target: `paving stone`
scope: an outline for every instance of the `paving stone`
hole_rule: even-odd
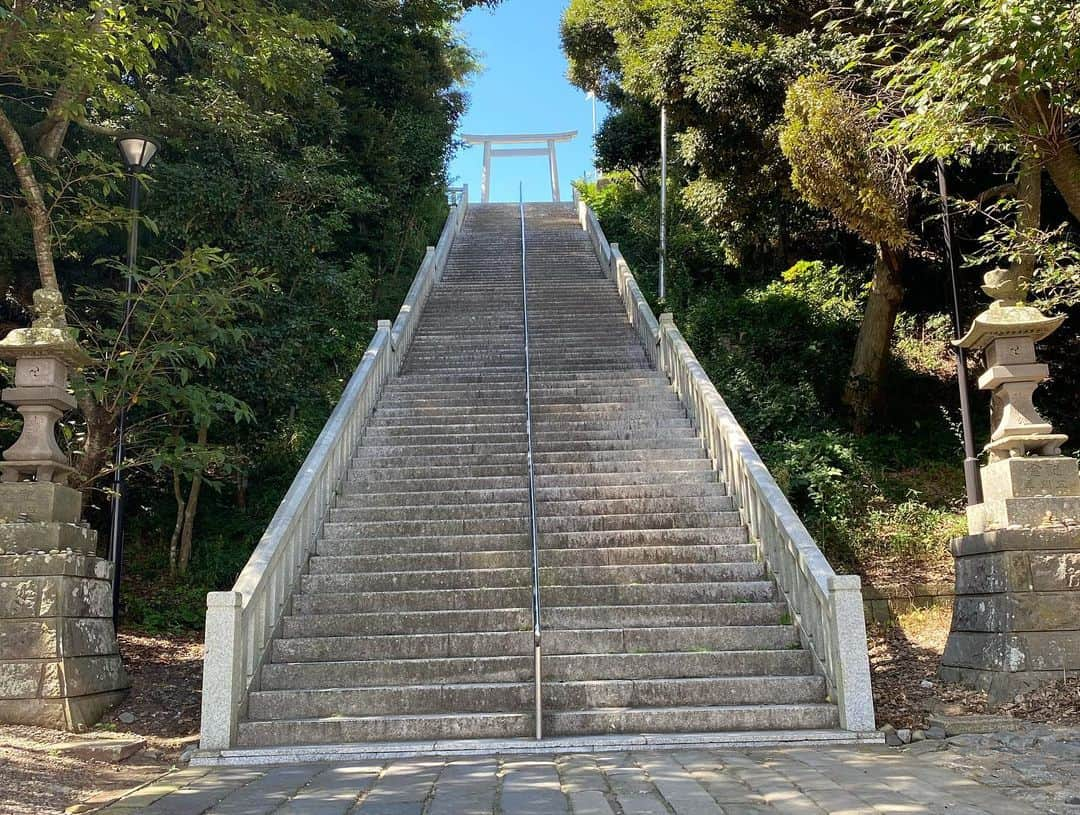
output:
[[[325,768],[309,764],[270,769],[264,774],[228,795],[219,803],[208,811],[207,815],[261,815],[272,812],[296,793]]]
[[[229,769],[212,772],[198,777],[174,792],[154,801],[144,811],[149,815],[200,815],[225,798],[237,788],[261,776],[262,772],[242,769]]]
[[[498,762],[494,759],[469,759],[451,761],[445,765],[435,784],[434,795],[425,815],[492,815],[495,811],[495,801],[498,789]]]
[[[603,792],[595,790],[586,790],[577,792],[570,792],[569,797],[573,815],[615,815]]]
[[[358,815],[422,815],[424,807],[424,802],[409,802],[365,801],[352,811]]]
[[[334,766],[314,777],[307,785],[275,812],[275,815],[344,815],[352,809],[363,792],[374,783],[381,769],[378,765]]]
[[[667,757],[653,756],[645,756],[639,760],[639,766],[647,772],[649,779],[661,796],[677,815],[723,815],[723,811],[709,794],[683,767]]]
[[[192,769],[172,773],[102,811],[111,815],[330,815],[624,815],[776,815],[898,813],[905,815],[1080,815],[1080,769],[1067,751],[1042,750],[1040,745],[1073,744],[1080,731],[1051,732],[1045,728],[1024,742],[991,738],[975,750],[924,755],[881,747],[786,748],[773,750],[652,752],[530,757],[397,760],[385,765],[303,765],[254,769]]]
[[[502,764],[502,786],[499,801],[499,810],[507,815],[566,815],[569,811],[569,802],[562,790],[559,775],[554,761],[549,759],[507,760]]]

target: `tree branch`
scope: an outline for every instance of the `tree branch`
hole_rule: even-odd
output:
[[[1011,181],[988,189],[976,196],[976,203],[981,207],[1005,197],[1016,197],[1017,193],[1017,185]]]
[[[0,108],[0,137],[8,153],[26,203],[31,225],[35,256],[42,288],[59,290],[53,255],[52,229],[40,184],[36,178],[30,158],[20,135],[4,111]]]

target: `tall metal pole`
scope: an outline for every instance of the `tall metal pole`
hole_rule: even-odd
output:
[[[955,343],[953,346],[956,358],[964,451],[964,468],[967,498],[967,503],[970,507],[983,501],[979,463],[975,447],[966,363],[966,350]],[[954,339],[959,340],[963,333],[955,259],[955,252],[952,231],[944,164],[940,158],[937,162],[937,172],[943,216],[943,227],[953,304]]]
[[[658,298],[662,303],[666,297],[665,275],[667,244],[667,137],[667,121],[666,106],[661,105],[660,119],[661,163],[660,206],[660,232]]]
[[[110,527],[109,558],[113,565],[112,602],[114,625],[120,622],[120,590],[123,550],[123,515],[126,486],[123,469],[125,451],[126,407],[122,407],[119,414],[117,428],[117,443],[115,453]],[[130,339],[133,302],[134,276],[138,251],[139,223],[139,180],[134,171],[129,168],[129,209],[130,213],[126,291],[127,295],[122,328],[123,341],[126,346]]]
[[[593,91],[588,94],[592,104],[592,138],[593,136],[592,149],[593,179],[595,184],[599,179],[599,176],[596,147],[597,125],[597,115],[596,96]]]

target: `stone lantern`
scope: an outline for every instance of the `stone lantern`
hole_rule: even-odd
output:
[[[1035,345],[1059,328],[1065,317],[1048,317],[1023,301],[1026,291],[1015,282],[1002,284],[1000,273],[990,273],[984,291],[1000,298],[979,315],[958,345],[983,353],[986,365],[978,386],[991,392],[992,434],[985,448],[987,463],[982,466],[983,502],[968,508],[969,535],[952,541],[956,565],[956,593],[952,626],[940,669],[941,677],[988,691],[990,703],[998,704],[1044,681],[1060,678],[1064,672],[1080,670],[1080,477],[1077,459],[1060,453],[1067,436],[1057,434],[1036,409],[1032,394],[1049,375],[1048,366],[1037,362]]]
[[[81,493],[67,484],[73,468],[56,441],[56,422],[76,404],[68,389],[68,371],[90,362],[76,341],[76,331],[67,326],[60,292],[41,289],[34,293],[34,319],[30,327],[12,331],[0,343],[0,358],[15,362],[14,387],[3,390],[2,399],[15,406],[24,419],[21,434],[0,461],[0,722],[32,724],[76,731],[85,730],[124,695],[129,683],[121,663],[112,619],[110,562],[96,556],[97,534],[81,522]]]

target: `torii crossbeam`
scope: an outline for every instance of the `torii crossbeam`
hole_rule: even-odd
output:
[[[523,134],[489,135],[463,134],[462,138],[468,145],[483,145],[483,170],[481,186],[481,203],[488,203],[490,198],[491,164],[493,158],[500,157],[548,156],[550,170],[553,202],[560,202],[558,167],[555,144],[570,141],[577,136],[577,131],[549,134]],[[546,147],[523,147],[496,149],[492,145],[533,145],[545,143]]]

